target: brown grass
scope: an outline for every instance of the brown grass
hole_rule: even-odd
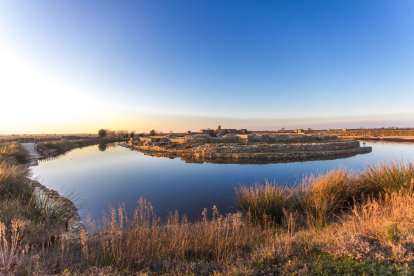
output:
[[[63,139],[55,141],[41,142],[37,144],[37,150],[45,156],[52,156],[56,155],[63,154],[71,150],[76,148],[80,148],[93,145],[117,142],[127,140],[124,138],[115,138],[107,137],[105,138],[90,138],[71,140],[67,139]]]
[[[88,246],[83,252],[89,263],[96,265],[110,265],[120,269],[125,268],[138,270],[153,266],[162,266],[167,262],[209,262],[222,265],[228,265],[238,259],[244,257],[258,246],[268,233],[260,227],[250,225],[241,219],[241,214],[229,214],[225,216],[221,215],[215,207],[213,207],[211,217],[208,217],[207,210],[203,210],[203,221],[195,223],[189,223],[185,217],[180,217],[177,212],[171,214],[163,224],[160,218],[155,216],[151,204],[141,198],[132,217],[128,217],[124,209],[120,206],[117,210],[110,208],[110,218],[104,220],[104,224],[99,233],[89,237],[88,241],[83,243]]]
[[[251,187],[243,186],[236,188],[236,202],[240,210],[256,221],[258,220],[266,223],[267,220],[272,220],[281,224],[284,213],[284,209],[289,207],[287,206],[291,204],[293,193],[288,188],[266,181],[266,183],[262,185],[257,184]]]
[[[8,143],[0,143],[0,161],[2,160],[6,161],[10,163],[18,163],[22,164],[28,162],[29,158],[28,154],[21,145],[20,143],[15,142],[12,142]]]
[[[298,194],[299,199],[298,202],[305,215],[308,225],[321,227],[325,226],[327,222],[332,220],[336,216],[348,205],[348,200],[352,191],[353,193],[350,183],[351,174],[343,170],[334,170],[323,175],[315,176],[313,175],[303,178]]]
[[[343,170],[331,171],[323,175],[305,177],[295,188],[281,187],[269,182],[251,187],[239,187],[236,191],[237,201],[240,205],[241,213],[221,215],[215,206],[210,212],[205,208],[202,221],[190,222],[176,212],[163,219],[155,215],[152,205],[143,199],[139,199],[136,211],[128,215],[124,207],[111,208],[100,224],[91,222],[89,234],[83,230],[78,239],[69,239],[64,235],[52,213],[35,198],[25,167],[0,161],[0,274],[42,275],[48,274],[116,275],[137,273],[214,275],[225,274],[241,275],[268,274],[408,274],[414,267],[414,198],[413,194],[414,178],[414,165],[402,163],[376,166],[360,173],[354,174]]]

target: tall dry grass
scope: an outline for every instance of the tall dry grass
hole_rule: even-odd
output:
[[[185,217],[180,217],[178,212],[172,213],[164,223],[155,215],[151,204],[141,198],[138,202],[138,207],[130,218],[122,206],[117,209],[111,208],[109,217],[105,219],[99,232],[88,237],[87,241],[83,242],[82,251],[84,256],[91,265],[110,265],[120,269],[125,268],[138,270],[149,266],[161,265],[166,262],[187,262],[198,261],[211,262],[225,265],[245,256],[255,250],[271,232],[243,221],[239,213],[222,216],[214,206],[210,217],[206,208],[203,212],[203,220],[195,223],[189,223]]]
[[[263,185],[257,184],[253,186],[240,186],[236,188],[236,203],[239,209],[254,220],[264,222],[272,220],[278,223],[281,223],[284,213],[284,209],[287,209],[292,204],[293,194],[291,190],[283,186],[267,181]]]
[[[32,194],[33,190],[29,184],[27,178],[28,172],[27,168],[20,166],[10,164],[3,161],[2,163],[0,160],[0,201],[17,198],[24,199],[28,199]]]
[[[306,218],[308,225],[323,227],[336,216],[347,207],[349,207],[349,200],[353,188],[351,184],[351,174],[343,170],[333,170],[325,174],[317,176],[311,175],[303,178],[300,186],[297,190],[298,198],[298,203]]]
[[[12,142],[8,143],[0,143],[0,161],[3,160],[13,163],[19,163],[21,164],[25,163],[29,161],[29,156],[20,143],[16,142]]]
[[[414,178],[414,163],[395,162],[390,164],[379,164],[375,167],[369,166],[366,170],[359,174],[355,176],[355,187],[358,193],[369,195],[383,193],[385,192],[388,193],[401,190],[406,190],[411,188],[412,182]]]
[[[0,222],[0,273],[3,272],[12,271],[14,267],[18,266],[21,262],[24,256],[28,256],[28,244],[24,245],[22,243],[22,236],[24,226],[24,222],[20,220],[13,220],[9,230],[6,225]]]
[[[288,188],[279,186],[274,183],[267,182],[263,185],[256,185],[252,187],[244,186],[236,188],[236,201],[239,208],[242,212],[246,214],[250,212],[255,218],[272,218],[275,222],[280,223],[285,213],[296,213],[298,217],[298,222],[305,226],[314,226],[323,227],[328,223],[333,221],[344,212],[348,211],[356,203],[360,203],[365,201],[367,197],[378,198],[381,194],[388,193],[395,191],[402,191],[411,189],[414,184],[414,164],[410,163],[406,164],[402,163],[393,163],[389,164],[380,164],[374,167],[369,167],[366,170],[359,173],[353,173],[342,169],[330,171],[325,174],[317,175],[312,175],[304,177],[296,186]]]

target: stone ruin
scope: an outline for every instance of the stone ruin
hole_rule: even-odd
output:
[[[233,129],[222,129],[219,126],[216,130],[208,129],[203,129],[196,133],[158,136],[142,137],[131,140],[128,145],[133,148],[150,155],[174,158],[178,157],[188,162],[237,163],[270,163],[328,159],[351,156],[362,153],[366,153],[371,151],[371,147],[360,147],[359,141],[351,140],[341,140],[334,136],[317,136],[298,134],[286,134],[270,133],[256,134],[244,129],[239,130]]]

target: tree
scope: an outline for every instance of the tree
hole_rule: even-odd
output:
[[[135,134],[135,131],[132,131],[130,134],[130,138],[134,138]]]
[[[103,138],[107,136],[107,131],[104,129],[100,129],[98,132],[99,137]]]
[[[152,136],[156,135],[156,132],[153,128],[150,132],[151,137]]]

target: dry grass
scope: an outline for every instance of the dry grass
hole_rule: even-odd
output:
[[[358,190],[358,192],[366,195],[373,194],[377,194],[387,192],[387,193],[401,190],[401,189],[405,190],[410,189],[413,184],[412,181],[414,178],[414,163],[410,163],[406,164],[401,162],[400,163],[380,164],[375,167],[369,167],[363,172],[355,176],[355,186]]]
[[[136,211],[128,215],[124,207],[111,208],[101,224],[91,223],[88,233],[82,230],[79,239],[68,240],[51,218],[55,216],[34,195],[24,167],[0,161],[0,274],[55,274],[116,275],[137,273],[214,275],[227,274],[239,275],[266,274],[408,274],[414,267],[414,164],[399,164],[380,165],[355,175],[343,170],[331,171],[326,174],[306,177],[294,188],[281,187],[269,182],[251,187],[239,187],[235,192],[242,213],[221,215],[215,206],[210,212],[205,208],[202,221],[190,222],[176,212],[164,219],[156,216],[150,203],[140,198]]]
[[[379,199],[369,199],[365,202],[354,206],[352,213],[344,218],[335,236],[336,244],[341,244],[334,250],[338,254],[346,254],[358,259],[376,258],[382,260],[395,260],[401,262],[414,264],[414,194],[400,191],[389,194],[385,194]]]
[[[351,174],[343,170],[334,170],[323,175],[315,176],[313,175],[303,178],[301,185],[298,191],[298,201],[301,211],[302,209],[308,225],[323,227],[349,205],[348,201],[352,192],[352,187],[350,183]]]
[[[67,139],[63,139],[55,141],[41,142],[37,144],[37,150],[45,156],[47,156],[63,154],[73,149],[78,148],[104,143],[110,143],[122,141],[127,140],[124,138],[115,138],[108,137],[104,138],[90,138],[71,140]]]
[[[134,270],[139,270],[154,266],[163,267],[166,262],[207,262],[222,266],[228,265],[252,252],[264,239],[269,237],[269,232],[258,226],[251,225],[243,221],[240,214],[230,214],[222,216],[214,206],[209,219],[206,208],[203,212],[203,221],[195,223],[189,223],[185,217],[180,217],[177,212],[170,215],[164,224],[154,213],[151,204],[141,198],[132,217],[128,217],[124,208],[110,209],[109,218],[104,220],[104,224],[98,234],[92,235],[83,244],[83,254],[91,265],[110,265],[119,269],[127,268]]]
[[[258,220],[266,223],[267,220],[272,220],[281,224],[284,213],[284,209],[289,207],[287,206],[291,204],[293,194],[292,191],[285,187],[267,181],[264,185],[257,184],[251,187],[243,186],[236,188],[236,202],[240,210],[254,220]]]
[[[0,161],[2,160],[6,161],[10,163],[18,163],[22,164],[28,162],[29,158],[28,154],[21,145],[20,143],[15,142],[12,142],[8,143],[0,143]]]
[[[252,187],[242,186],[236,189],[236,193],[237,203],[240,210],[246,214],[251,213],[254,218],[271,218],[277,223],[281,222],[285,212],[296,213],[298,222],[305,226],[314,226],[323,227],[328,223],[334,221],[344,212],[349,211],[355,203],[361,203],[368,197],[372,197],[376,198],[382,194],[397,191],[411,190],[414,185],[414,164],[394,163],[389,164],[380,164],[375,167],[369,167],[365,171],[358,173],[353,173],[343,170],[335,170],[319,175],[312,175],[304,177],[297,185],[291,188],[282,187],[272,183],[266,183],[263,185],[256,185]]]

